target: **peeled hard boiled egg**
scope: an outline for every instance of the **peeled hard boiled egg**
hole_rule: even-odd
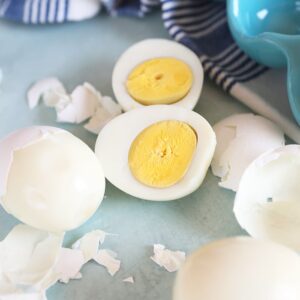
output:
[[[86,221],[96,211],[102,200],[105,188],[105,179],[99,161],[90,148],[79,139],[67,131],[51,127],[37,126],[19,130],[0,141],[0,198],[2,206],[6,211],[25,223],[39,229],[54,232],[66,231],[77,227]]]
[[[183,197],[191,193],[200,186],[205,176],[213,155],[216,143],[215,134],[207,121],[197,113],[177,106],[158,105],[140,108],[126,113],[115,118],[103,128],[97,139],[95,152],[103,167],[105,176],[110,182],[123,191],[133,196],[148,200],[171,200]]]
[[[147,105],[156,105],[163,104],[178,105],[190,109],[194,108],[199,98],[202,89],[203,81],[203,69],[199,59],[194,52],[183,45],[172,41],[161,39],[147,39],[132,46],[124,52],[117,62],[113,71],[112,82],[114,93],[117,100],[124,110],[126,111]]]
[[[214,242],[202,247],[189,256],[177,275],[174,290],[173,300],[256,300],[296,300],[300,299],[300,259],[298,254],[285,247],[275,243],[253,239],[248,237],[235,237]]]
[[[238,114],[230,116],[222,120],[213,126],[217,139],[217,147],[212,162],[212,170],[213,174],[221,178],[219,185],[224,188],[230,189],[234,191],[237,191],[242,174],[252,161],[264,152],[284,145],[285,141],[283,131],[271,121],[260,116],[248,113],[249,114]]]
[[[246,170],[242,177],[238,191],[236,195],[234,206],[234,213],[240,225],[251,235],[255,237],[269,239],[286,245],[300,252],[300,201],[299,197],[300,193],[300,145],[288,145],[268,152],[262,155],[253,162]]]

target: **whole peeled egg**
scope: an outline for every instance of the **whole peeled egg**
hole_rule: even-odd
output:
[[[198,300],[200,299],[211,300],[295,300],[300,299],[300,259],[297,253],[284,246],[268,241],[258,240],[247,237],[236,237],[217,241],[204,246],[197,250],[189,256],[179,271],[175,283],[173,294],[173,300]]]
[[[162,201],[178,199],[191,193],[199,187],[204,179],[212,158],[216,144],[216,137],[210,125],[202,116],[195,112],[178,106],[160,105],[154,105],[133,110],[123,114],[110,121],[102,130],[99,135],[96,144],[95,152],[101,163],[106,178],[114,185],[123,191],[133,196],[147,200]]]
[[[21,221],[36,228],[53,232],[62,232],[78,227],[94,214],[103,199],[105,187],[105,180],[101,165],[91,149],[82,141],[67,131],[52,127],[36,126],[16,131],[0,141],[0,198],[3,208],[9,213]]]
[[[203,81],[203,69],[200,61],[196,54],[185,46],[176,42],[164,39],[148,39],[136,43],[125,51],[118,60],[113,70],[112,83],[114,93],[117,100],[125,111],[148,105],[161,105],[165,104],[172,105],[177,105],[189,109],[193,109],[197,103],[202,89]]]

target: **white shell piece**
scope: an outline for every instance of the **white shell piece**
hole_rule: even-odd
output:
[[[151,258],[152,262],[153,261],[160,266],[165,268],[168,272],[174,272],[178,270],[183,263],[185,261],[186,257],[185,253],[181,251],[172,251],[168,249],[166,249],[164,245],[158,244],[153,245],[153,250],[154,254]]]
[[[203,81],[203,69],[200,61],[196,54],[187,47],[176,42],[164,39],[146,39],[146,40],[136,43],[125,51],[118,60],[114,68],[112,78],[112,85],[116,99],[125,111],[127,111],[144,106],[133,99],[128,92],[125,83],[130,72],[139,64],[150,59],[162,57],[171,57],[176,58],[186,63],[191,69],[194,81],[190,90],[184,98],[173,104],[169,104],[172,106],[174,105],[183,107],[189,109],[193,109],[197,103],[202,89]]]
[[[118,272],[120,268],[121,262],[120,260],[116,259],[117,255],[116,253],[110,250],[104,249],[100,249],[97,254],[93,259],[99,264],[105,267],[110,275],[113,276]]]
[[[46,91],[43,95],[43,101],[46,107],[52,107],[56,109],[56,111],[60,111],[64,109],[71,101],[71,97],[68,94],[55,91],[56,90],[48,90],[50,91]]]
[[[40,284],[49,274],[49,272],[55,264],[58,257],[63,239],[63,234],[58,235],[49,233],[35,229],[26,225],[21,224],[14,227],[4,240],[0,242],[0,262],[1,268],[0,272],[3,278],[4,276],[12,287],[18,288],[20,286],[28,287]],[[7,293],[7,290],[0,290],[0,294]]]
[[[217,139],[217,145],[213,160],[211,165],[213,174],[221,178],[220,186],[235,191],[237,191],[240,179],[247,166],[256,158],[263,153],[267,151],[284,145],[285,141],[283,131],[270,121],[262,117],[251,114],[237,114],[224,119],[213,126]]]
[[[91,117],[95,112],[97,108],[98,104],[98,99],[96,95],[88,88],[82,85],[76,87],[70,96],[71,102],[66,106],[62,109],[57,111],[57,121],[60,122],[75,123],[79,124]]]
[[[100,161],[104,171],[105,177],[114,185],[123,191],[131,195],[142,199],[158,201],[164,201],[177,199],[185,196],[196,190],[202,183],[210,164],[214,151],[216,143],[215,135],[209,123],[201,116],[197,113],[177,106],[161,105],[153,105],[130,111],[115,118],[102,129],[99,135],[96,143],[95,152]],[[189,168],[185,175],[179,182],[172,186],[165,188],[153,188],[142,184],[133,177],[128,165],[128,154],[131,144],[139,133],[147,127],[157,122],[166,120],[178,120],[188,123],[195,131],[198,137],[197,145],[193,159]]]
[[[84,256],[81,250],[77,250],[66,248],[61,248],[59,256],[57,261],[53,270],[54,274],[58,274],[58,280],[63,283],[67,283],[72,279],[77,279],[81,278],[79,274],[81,268],[84,264],[86,262],[84,258]]]
[[[122,111],[121,106],[114,101],[113,101],[111,97],[106,96],[102,96],[100,92],[94,88],[91,84],[85,82],[83,86],[90,90],[90,92],[94,94],[98,101],[98,105],[95,112],[94,113],[90,119],[84,126],[85,129],[95,134],[99,134],[99,133],[104,126],[111,120],[118,115],[122,113]]]
[[[79,249],[82,251],[85,261],[86,262],[90,260],[97,255],[99,248],[99,247],[104,241],[107,234],[107,233],[101,230],[94,230],[90,232],[89,232],[82,237],[78,240],[72,245],[72,249]]]
[[[29,108],[32,109],[36,107],[37,106],[40,99],[43,95],[45,93],[49,91],[56,91],[56,92],[65,94],[66,92],[64,87],[60,81],[57,78],[53,77],[49,77],[51,78],[46,78],[38,81],[28,90],[27,97]]]
[[[133,285],[134,281],[134,279],[131,275],[130,277],[128,277],[122,280],[124,282],[128,283],[132,283]]]
[[[300,145],[287,145],[266,153],[255,160],[246,170],[242,177],[238,192],[237,192],[234,205],[234,213],[239,223],[248,233],[254,237],[272,240],[290,247],[300,252],[300,238],[299,234],[300,228],[300,202],[299,198],[300,192]]]
[[[300,258],[297,253],[281,245],[267,241],[263,241],[247,237],[236,237],[217,241],[201,247],[189,256],[178,272],[173,292],[173,300],[256,300],[295,300],[300,299]]]
[[[8,175],[11,164],[13,160],[13,156],[14,152],[40,140],[47,137],[49,134],[53,134],[59,132],[63,132],[63,130],[57,128],[44,126],[36,126],[28,128],[24,129],[21,129],[12,133],[5,138],[0,141],[0,199],[5,194]]]

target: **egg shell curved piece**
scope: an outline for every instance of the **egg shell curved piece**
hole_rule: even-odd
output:
[[[210,125],[202,116],[195,112],[178,106],[162,105],[155,105],[141,108],[128,112],[117,117],[108,123],[102,130],[99,135],[96,143],[95,152],[101,163],[106,177],[110,182],[121,190],[133,196],[146,200],[161,201],[174,200],[185,196],[196,190],[201,184],[209,167],[214,151],[216,143],[215,135]],[[191,126],[196,132],[198,139],[196,150],[189,168],[183,178],[178,182],[172,186],[165,188],[155,188],[144,185],[134,178],[128,166],[128,155],[131,144],[139,133],[150,125],[165,120],[176,120],[185,122]]]
[[[0,262],[1,268],[0,273],[7,279],[9,284],[6,287],[1,280],[0,285],[0,294],[10,293],[13,291],[18,292],[23,285],[23,288],[38,285],[45,280],[53,266],[54,266],[59,255],[63,239],[63,234],[53,234],[38,230],[23,224],[18,224],[9,233],[4,240],[0,242]]]
[[[78,227],[90,217],[97,209],[103,199],[105,187],[105,178],[99,161],[91,149],[79,139],[68,132],[60,129],[37,126],[20,130],[10,135],[0,143],[1,155],[0,170],[6,170],[0,174],[6,183],[2,188],[2,195],[1,200],[3,208],[18,219],[27,224],[36,228],[52,232],[62,232]]]
[[[175,283],[173,294],[173,300],[197,300],[201,299],[210,300],[276,300],[295,300],[300,299],[300,259],[297,253],[281,245],[271,242],[258,240],[247,237],[236,237],[217,241],[206,245],[200,248],[188,257],[186,261],[179,271]]]
[[[65,89],[63,85],[57,78],[53,77],[48,77],[50,78],[45,78],[36,82],[28,91],[27,96],[28,104],[30,109],[31,109],[35,108],[38,104],[40,99],[43,95],[45,93],[49,91],[53,91],[64,94],[66,93]]]
[[[164,39],[147,39],[133,45],[123,53],[117,62],[114,68],[112,78],[112,83],[113,89],[116,99],[125,111],[127,111],[144,106],[131,97],[128,92],[126,86],[126,81],[129,74],[136,66],[145,61],[150,59],[164,57],[173,57],[186,63],[190,67],[193,74],[193,83],[191,88],[187,95],[176,103],[170,104],[172,106],[174,105],[183,107],[189,109],[193,109],[196,105],[199,99],[200,94],[202,90],[204,74],[203,72],[203,68],[199,59],[194,52],[193,52],[187,47],[176,42]]]
[[[260,116],[252,114],[237,114],[228,117],[214,125],[213,128],[216,134],[217,140],[217,147],[212,162],[212,171],[215,176],[221,177],[221,182],[218,183],[221,187],[237,191],[242,174],[250,163],[261,154],[267,151],[284,145],[285,141],[283,131],[272,122]]]
[[[240,186],[235,198],[234,211],[236,217],[239,223],[248,233],[254,237],[272,240],[276,242],[281,243],[294,249],[300,252],[300,202],[299,198],[300,192],[300,145],[288,145],[268,152],[262,155],[253,162],[246,170],[241,180]]]
[[[0,141],[0,198],[0,202],[3,195],[5,194],[8,174],[13,158],[14,151],[21,149],[44,138],[49,134],[51,134],[64,131],[58,128],[43,126],[37,126],[28,128],[18,130],[12,133]]]

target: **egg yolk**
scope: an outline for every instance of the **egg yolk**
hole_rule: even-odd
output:
[[[148,186],[159,188],[163,188],[171,186],[181,180],[186,173],[192,160],[197,144],[197,136],[195,132],[187,123],[173,120],[159,122],[152,125],[143,130],[135,139],[131,145],[128,158],[129,167],[134,177],[140,182]]]
[[[182,99],[188,93],[191,88],[193,80],[192,72],[190,68],[186,63],[174,58],[156,58],[154,59],[148,60],[140,64],[132,70],[127,79],[126,85],[128,93],[138,102],[144,105],[167,104],[175,103]]]

